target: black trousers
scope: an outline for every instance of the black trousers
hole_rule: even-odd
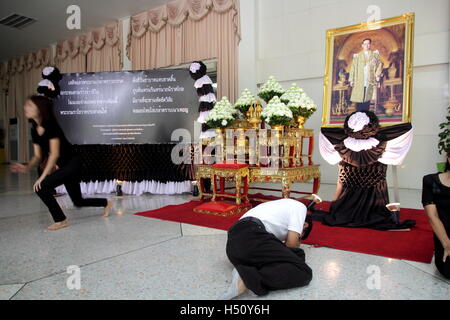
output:
[[[38,165],[37,171],[39,177],[40,176],[41,176],[43,171]],[[54,188],[52,191],[53,196],[54,195],[56,195],[56,191]]]
[[[279,290],[305,286],[309,284],[312,278],[312,270],[305,262],[305,255],[303,250],[299,248],[289,248],[272,234],[267,232],[262,225],[252,221],[239,221],[228,230],[228,240],[226,246],[226,253],[230,261],[235,267],[243,281],[246,287],[258,295],[264,295],[273,290]]]
[[[77,207],[107,207],[107,199],[101,198],[83,198],[81,192],[79,181],[80,183],[79,174],[82,167],[80,157],[75,156],[69,163],[61,167],[53,173],[47,176],[41,183],[41,189],[35,193],[38,195],[48,208],[55,222],[65,221],[66,217],[52,193],[57,186],[64,184],[65,187],[73,203]]]

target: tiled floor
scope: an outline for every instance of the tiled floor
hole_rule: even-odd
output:
[[[115,197],[106,195],[116,203],[109,218],[101,218],[101,208],[75,209],[66,195],[58,199],[70,219],[70,227],[56,232],[42,232],[52,222],[48,212],[31,190],[35,175],[12,175],[1,165],[0,177],[0,299],[216,299],[228,288],[232,267],[225,255],[226,233],[223,231],[135,216],[133,213],[185,202],[191,199],[190,195],[163,196],[151,195]],[[450,282],[439,275],[433,264],[426,264],[331,249],[304,246],[308,263],[314,271],[314,278],[308,287],[274,292],[258,299],[450,299]],[[420,190],[401,190],[400,194],[402,207],[420,208]],[[80,289],[70,289],[75,274],[67,271],[70,266],[79,266]],[[320,193],[324,199],[330,199],[334,189],[333,185],[322,185]],[[237,299],[256,299],[251,294],[245,294]],[[372,277],[379,274],[379,281]]]

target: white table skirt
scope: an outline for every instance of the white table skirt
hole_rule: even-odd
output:
[[[140,195],[144,193],[159,194],[179,194],[192,191],[192,181],[174,182],[170,182],[164,183],[155,181],[151,181],[131,182],[122,182],[122,190],[123,194],[127,194]],[[116,191],[117,180],[108,181],[82,182],[81,181],[80,186],[82,194],[93,194],[97,193],[102,194],[108,194]],[[56,188],[57,193],[67,193],[64,184]]]

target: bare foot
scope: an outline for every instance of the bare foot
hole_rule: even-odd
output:
[[[104,209],[104,213],[103,213],[102,217],[108,217],[111,209],[113,206],[113,202],[109,200],[108,199],[107,205]]]
[[[246,291],[247,289],[247,288],[244,283],[241,277],[239,275],[238,279],[238,283],[237,281],[238,287],[238,295],[240,295]]]
[[[225,293],[220,297],[217,299],[224,300],[230,300],[240,295],[246,291],[247,289],[243,281],[239,275],[236,269],[233,269],[232,274],[232,278],[231,283],[226,293]]]
[[[46,229],[45,228],[44,232],[53,231],[63,228],[67,227],[68,225],[67,219],[64,220],[60,222],[55,223],[51,225]]]

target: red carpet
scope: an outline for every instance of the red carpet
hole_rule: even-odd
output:
[[[401,220],[410,219],[416,220],[416,226],[409,231],[382,231],[360,228],[329,227],[317,222],[314,223],[314,227],[308,239],[302,243],[317,246],[324,246],[337,249],[382,256],[390,258],[401,259],[427,263],[431,263],[434,249],[433,238],[433,232],[424,211],[415,209],[401,209]],[[194,213],[193,209],[203,202],[199,201],[192,201],[179,205],[171,205],[155,210],[138,213],[136,215],[153,218],[196,225],[206,227],[227,230],[242,215],[236,215],[225,217],[198,213]],[[330,202],[325,202],[315,207],[324,210],[328,210]]]

